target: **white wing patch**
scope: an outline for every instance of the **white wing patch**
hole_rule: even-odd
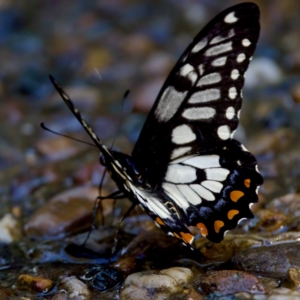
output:
[[[232,41],[229,41],[229,42],[218,45],[217,45],[206,50],[205,55],[208,56],[215,56],[222,53],[227,52],[232,50]]]
[[[186,198],[185,198],[179,190],[176,185],[167,183],[164,183],[163,186],[164,189],[171,199],[180,207],[184,210],[186,210],[190,205]]]
[[[227,119],[231,120],[232,119],[233,119],[235,115],[235,111],[234,107],[230,106],[232,107],[228,107],[225,114]]]
[[[232,12],[228,14],[224,19],[225,22],[228,23],[235,23],[238,19],[239,18],[235,17],[235,12]]]
[[[198,52],[204,48],[207,44],[207,42],[208,42],[206,38],[203,39],[196,44],[191,51],[193,53]]]
[[[223,186],[224,185],[219,182],[211,180],[206,180],[202,182],[201,181],[201,185],[213,192],[218,193],[222,190]]]
[[[132,184],[129,181],[129,187],[130,189],[135,195],[138,199],[142,207],[144,206],[145,207],[154,212],[154,213],[162,218],[167,219],[171,218],[171,214],[167,208],[163,205],[159,199],[148,193],[137,188]]]
[[[237,91],[235,87],[231,87],[228,92],[228,95],[230,99],[235,99],[237,95]]]
[[[189,185],[178,185],[178,188],[181,193],[185,196],[189,203],[191,203],[193,205],[199,205],[202,201],[201,197],[193,190],[191,188]]]
[[[172,132],[172,142],[178,145],[185,144],[193,141],[196,140],[196,136],[192,130],[188,125],[184,124],[182,125],[180,125],[174,128]]]
[[[227,57],[225,56],[215,59],[212,63],[212,67],[213,66],[217,67],[225,65],[226,61],[227,61]]]
[[[170,218],[170,213],[167,209],[160,201],[154,197],[149,197],[146,199],[150,201],[147,201],[147,206],[149,210],[155,212],[155,214],[159,216],[160,218],[164,218],[165,219]]]
[[[214,201],[215,199],[215,198],[214,194],[205,188],[198,184],[191,184],[190,187],[202,198],[208,201]]]
[[[210,45],[218,43],[228,39],[234,36],[235,35],[234,30],[235,29],[231,29],[228,34],[227,36],[216,36],[210,41]]]
[[[247,47],[251,45],[251,43],[249,39],[246,38],[242,40],[242,45],[245,47]]]
[[[240,75],[239,71],[237,69],[233,69],[231,73],[231,75],[230,75],[233,80],[236,80]]]
[[[221,182],[225,181],[230,171],[220,166],[220,157],[217,155],[194,155],[188,157],[180,158],[172,162],[168,167],[165,179],[166,182],[162,185],[170,197],[184,210],[190,205],[198,205],[202,203],[202,201],[213,201],[217,199],[216,194],[220,193],[225,184]],[[200,172],[201,180],[197,177],[197,170]]]
[[[188,146],[189,147],[181,147],[177,148],[172,151],[171,158],[172,160],[177,158],[178,157],[182,156],[186,154],[190,151],[191,151],[192,147]]]
[[[230,172],[228,169],[222,168],[213,168],[209,169],[205,169],[206,177],[207,179],[212,180],[219,181],[223,181],[225,180],[227,176]]]
[[[185,92],[180,92],[176,91],[174,87],[170,86],[171,87],[166,88],[162,95],[157,107],[155,111],[155,116],[162,122],[166,122],[171,119],[178,110],[178,109],[184,100],[187,93],[187,91]]]
[[[188,101],[188,103],[192,103],[190,104],[197,103],[202,103],[217,100],[220,98],[220,91],[218,88],[214,88],[212,89],[207,89],[202,91],[196,92],[192,95]]]
[[[243,62],[246,58],[246,55],[244,53],[240,53],[237,57],[237,62],[239,63]]]
[[[216,114],[216,110],[214,108],[210,107],[193,107],[195,108],[191,108],[185,109],[182,115],[185,118],[189,120],[196,120],[207,119],[211,118]]]
[[[195,83],[198,78],[198,76],[193,66],[189,64],[184,64],[186,65],[182,66],[179,72],[181,76],[188,78],[191,81],[192,85]]]
[[[194,181],[197,179],[196,170],[195,168],[189,166],[185,166],[180,164],[172,164],[168,166],[168,167],[165,179],[168,182],[181,184],[179,183],[189,183]]]
[[[184,160],[183,163],[186,165],[188,165],[201,169],[213,168],[220,167],[220,165],[219,161],[220,157],[217,155],[201,155],[199,156],[195,156]]]
[[[217,73],[212,73],[204,76],[200,78],[199,83],[198,81],[197,86],[200,86],[213,84],[221,81],[221,77],[219,73],[215,72]]]
[[[217,131],[217,133],[220,139],[225,140],[227,140],[230,136],[231,133],[229,127],[227,125],[223,125],[219,127]]]

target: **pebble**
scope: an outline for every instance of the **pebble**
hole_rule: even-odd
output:
[[[48,292],[53,288],[54,284],[52,280],[40,277],[38,277],[26,274],[23,274],[18,277],[16,284],[16,288],[19,290],[25,290],[32,291],[40,293],[44,293]]]
[[[21,228],[21,226],[17,219],[11,214],[7,212],[0,220],[0,243],[4,243],[7,244],[11,243],[20,239],[22,235]]]
[[[291,289],[299,289],[300,287],[300,269],[292,268],[290,268],[287,273],[284,279],[283,286],[288,288]]]
[[[192,276],[191,270],[186,268],[180,267],[173,267],[175,268],[165,269],[158,272],[152,271],[135,273],[128,276],[124,283],[124,288],[120,292],[120,299],[145,299],[162,300],[167,298],[170,294],[182,292],[184,289],[184,285],[186,285]]]
[[[262,276],[267,276],[275,278],[280,278],[286,275],[290,268],[300,269],[300,246],[299,242],[283,242],[283,243],[270,246],[263,246],[255,248],[251,248],[241,252],[237,254],[232,258],[232,262],[234,267],[240,270],[244,270],[248,272],[252,272],[256,274],[260,274]]]
[[[73,188],[62,192],[52,198],[43,206],[38,209],[31,217],[24,227],[25,233],[31,236],[56,236],[56,235],[74,230],[78,230],[78,227],[89,226],[90,224],[95,200],[98,195],[98,188],[94,187],[84,186],[82,187]]]
[[[224,295],[234,294],[240,292],[247,292],[255,294],[260,293],[266,293],[265,289],[263,285],[258,278],[246,272],[233,270],[224,270],[220,271],[214,271],[205,275],[201,281],[199,287],[205,294],[216,293],[220,293]]]
[[[292,97],[295,103],[300,103],[300,85],[299,84],[295,85],[293,88],[292,86],[291,93]]]
[[[85,300],[89,300],[91,295],[87,285],[78,279],[74,276],[69,276],[71,277],[66,277],[61,280],[60,288],[66,290],[68,295],[68,299]]]

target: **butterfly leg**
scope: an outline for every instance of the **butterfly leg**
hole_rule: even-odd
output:
[[[101,224],[104,225],[104,218],[102,206],[102,200],[110,199],[114,199],[114,201],[113,208],[115,205],[115,200],[122,199],[126,198],[123,192],[119,190],[114,192],[113,193],[106,196],[99,196],[96,198],[93,213],[93,221],[92,226],[95,227],[95,223],[96,217],[98,210],[100,210],[101,218],[102,221]]]
[[[104,218],[102,206],[102,202],[100,201],[107,199],[113,199],[115,200],[120,199],[124,199],[125,197],[125,196],[122,191],[118,190],[106,196],[98,196],[95,200],[94,208],[93,210],[92,223],[88,232],[88,234],[83,243],[82,245],[83,247],[89,238],[93,229],[95,229],[96,218],[98,210],[100,210],[102,224],[100,225],[104,226]]]
[[[130,207],[121,219],[118,224],[118,226],[116,230],[114,240],[114,244],[112,248],[112,256],[115,253],[118,240],[118,233],[122,223],[127,216],[132,212],[130,211],[133,211],[136,206],[136,203],[132,203],[132,205]]]

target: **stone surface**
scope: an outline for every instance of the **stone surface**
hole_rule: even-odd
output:
[[[271,246],[263,246],[242,251],[233,257],[232,260],[234,267],[238,269],[243,270],[264,276],[269,276],[275,278],[280,278],[286,275],[290,268],[300,269],[300,243],[296,241],[292,243],[284,243]]]
[[[258,278],[246,272],[233,270],[225,270],[221,271],[214,271],[203,277],[198,287],[206,294],[215,293],[220,293],[224,295],[234,294],[240,292],[247,292],[255,294],[260,294],[266,292],[264,287]]]
[[[32,236],[53,236],[80,228],[81,227],[87,227],[91,224],[92,218],[93,208],[95,200],[98,195],[98,188],[85,186],[71,189],[60,193],[52,198],[43,206],[34,213],[24,227],[26,234]]]
[[[160,300],[164,299],[174,293],[183,291],[185,285],[191,277],[193,273],[189,269],[181,267],[176,267],[167,269],[156,272],[153,271],[136,273],[129,275],[126,279],[124,283],[124,289],[121,290],[120,295],[120,299],[147,299]]]

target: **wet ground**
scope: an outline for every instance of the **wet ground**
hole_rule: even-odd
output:
[[[156,228],[150,218],[138,210],[125,220],[118,234],[117,255],[111,257],[117,223],[130,205],[129,201],[105,201],[102,208],[105,224],[97,217],[97,228],[92,233],[85,247],[80,246],[85,240],[93,218],[93,204],[104,169],[99,164],[97,148],[46,132],[39,126],[42,121],[52,130],[89,142],[88,138],[49,82],[48,74],[52,74],[61,83],[100,137],[110,146],[114,141],[115,148],[130,153],[147,113],[150,109],[160,87],[176,60],[197,32],[218,12],[241,1],[73,1],[33,1],[29,2],[0,0],[0,98],[0,194],[0,299],[7,299],[86,299],[164,299],[173,295],[171,299],[207,299],[231,295],[236,299],[300,299],[300,87],[300,2],[296,0],[280,1],[254,1],[261,9],[261,34],[256,53],[246,76],[241,124],[236,136],[258,159],[258,165],[265,181],[259,192],[260,202],[253,207],[255,218],[242,224],[227,235],[221,244],[213,244],[198,236],[195,243],[197,250],[193,255],[176,240],[165,235]],[[114,191],[114,185],[106,176],[101,193],[105,194]],[[122,96],[128,88],[131,92],[122,106]]]

